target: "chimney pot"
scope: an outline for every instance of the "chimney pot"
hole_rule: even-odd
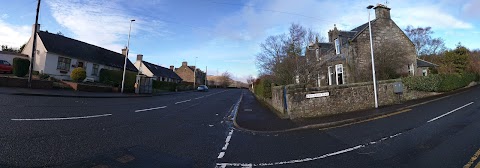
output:
[[[138,54],[137,57],[137,61],[143,61],[143,55],[142,54]]]
[[[126,56],[127,54],[127,49],[126,46],[123,50],[122,48],[122,55]]]
[[[183,63],[182,61],[182,66],[188,66],[187,62],[185,60]]]
[[[174,66],[172,64],[170,67],[170,70],[174,71]]]

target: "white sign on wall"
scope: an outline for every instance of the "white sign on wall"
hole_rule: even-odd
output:
[[[307,99],[314,98],[325,97],[329,96],[329,92],[321,92],[323,93],[308,94],[306,96]]]

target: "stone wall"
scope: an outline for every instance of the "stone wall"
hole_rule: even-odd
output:
[[[277,86],[272,88],[272,98],[271,105],[280,113],[291,119],[299,118],[318,117],[340,114],[375,108],[374,106],[373,84],[369,82],[364,83],[360,83],[335,86],[330,86],[314,88],[305,88],[304,85],[287,85],[286,88],[287,106],[286,111],[283,102],[283,86]],[[409,90],[404,87],[404,92],[400,95],[393,93],[393,84],[396,82],[400,82],[400,80],[390,80],[388,81],[380,81],[378,85],[378,94],[379,106],[391,105],[407,101],[436,95],[439,93],[424,92]],[[307,99],[306,94],[323,93],[328,92],[330,96]]]
[[[0,87],[15,87],[28,88],[28,79],[24,78],[8,77],[0,77]],[[51,81],[36,80],[32,80],[32,88],[37,89],[52,89],[53,87],[53,82]]]

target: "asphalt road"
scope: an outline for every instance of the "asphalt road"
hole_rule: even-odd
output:
[[[472,160],[471,164],[474,168],[478,163],[474,156],[480,148],[480,88],[477,87],[466,92],[433,102],[409,108],[411,110],[394,116],[357,124],[325,130],[307,130],[274,134],[264,133],[260,134],[235,129],[227,119],[242,95],[247,96],[246,90],[233,89],[229,90],[210,90],[210,92],[195,92],[156,97],[138,98],[120,98],[116,99],[39,97],[0,95],[0,167],[103,167],[245,167],[256,166],[279,167],[462,167]]]

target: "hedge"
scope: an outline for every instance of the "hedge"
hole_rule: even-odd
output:
[[[431,92],[445,92],[452,91],[457,89],[462,88],[468,85],[474,81],[478,81],[479,77],[475,74],[468,73],[464,74],[434,74],[427,76],[414,76],[403,78],[401,79],[406,87],[413,90]]]
[[[177,87],[178,84],[170,82],[159,81],[153,80],[153,88],[156,89],[160,90],[175,91]]]
[[[13,61],[13,74],[18,77],[23,77],[27,75],[29,71],[30,61],[27,59],[18,58],[14,58]]]
[[[112,70],[102,69],[100,71],[99,78],[100,82],[105,84],[114,86],[115,87],[121,87],[122,80],[123,76],[123,71],[116,70]],[[128,71],[126,71],[125,77],[125,81],[124,88],[125,90],[130,92],[134,91],[134,87],[137,73]]]
[[[254,85],[254,90],[255,94],[261,97],[266,98],[272,98],[271,86],[272,82],[271,80],[265,79],[259,79],[256,85]]]

